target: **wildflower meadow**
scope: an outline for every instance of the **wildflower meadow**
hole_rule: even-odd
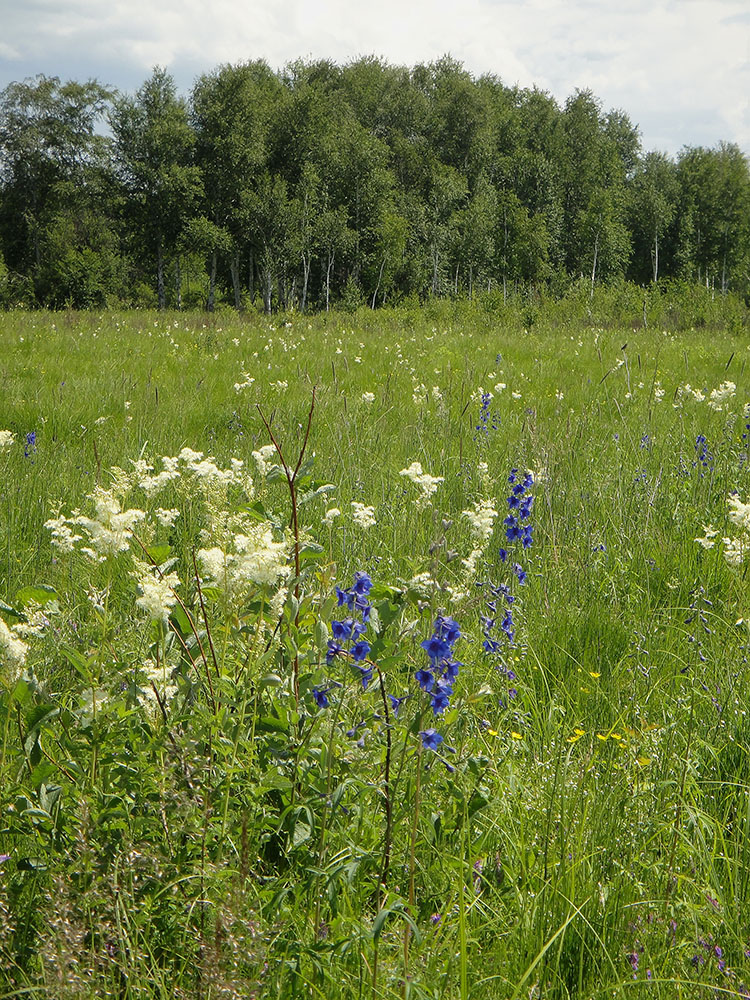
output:
[[[619,303],[587,290],[575,307],[453,303],[321,315],[7,313],[0,327],[0,998],[398,998],[462,1000],[750,997],[750,589],[750,391],[747,310],[698,291],[689,311]]]

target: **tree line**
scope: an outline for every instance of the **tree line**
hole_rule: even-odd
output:
[[[676,158],[642,150],[638,130],[622,110],[606,110],[591,91],[576,91],[562,106],[545,91],[506,86],[493,74],[475,78],[450,57],[409,69],[370,57],[339,66],[329,61],[295,62],[276,73],[263,60],[222,66],[197,78],[189,97],[180,95],[170,74],[158,67],[134,94],[122,94],[95,81],[78,82],[43,76],[11,84],[0,93],[0,305],[88,308],[116,304],[214,308],[221,300],[237,307],[327,309],[334,303],[381,305],[415,297],[470,296],[489,290],[505,296],[540,287],[562,294],[572,281],[595,283],[626,279],[643,284],[676,278],[750,296],[750,170],[738,146],[685,147]]]

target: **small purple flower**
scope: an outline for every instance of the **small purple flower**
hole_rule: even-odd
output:
[[[312,690],[312,694],[318,708],[324,709],[329,707],[329,700],[327,696],[330,688],[320,688],[316,686]]]
[[[364,639],[360,639],[352,648],[350,652],[354,661],[358,663],[365,660],[370,651],[371,647],[368,641]]]
[[[432,689],[434,683],[434,677],[431,672],[423,669],[421,669],[415,672],[415,677],[421,689],[428,692]]]
[[[24,457],[28,458],[37,451],[36,444],[36,431],[31,431],[26,434],[25,441]]]
[[[432,751],[437,751],[437,749],[443,741],[443,736],[433,728],[418,732],[422,742],[422,747]]]
[[[389,694],[388,697],[390,701],[393,713],[397,718],[401,705],[411,696],[407,695],[401,697],[397,697]]]

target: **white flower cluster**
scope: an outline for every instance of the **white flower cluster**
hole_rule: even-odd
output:
[[[727,498],[729,507],[728,518],[738,529],[741,535],[737,538],[722,537],[725,561],[732,567],[739,567],[743,562],[750,548],[750,503],[743,503],[735,493]],[[709,533],[708,529],[704,529],[705,536],[710,541],[717,532]],[[712,547],[703,540],[697,537],[696,541],[705,548]]]
[[[435,477],[423,471],[421,463],[414,461],[409,467],[401,470],[399,474],[406,477],[420,489],[420,496],[417,502],[418,507],[423,507],[429,504],[431,498],[435,493],[440,483],[444,482],[444,477]]]
[[[152,475],[153,467],[143,460],[133,461],[134,469],[131,485],[141,487],[149,497],[158,493],[170,483],[181,480],[187,484],[199,484],[203,486],[226,486],[232,484],[240,485],[248,494],[252,495],[252,479],[245,473],[243,460],[231,458],[229,468],[223,469],[218,466],[212,457],[207,457],[201,452],[186,447],[176,456],[166,456],[161,459],[162,469],[158,474]]]
[[[468,557],[461,561],[469,577],[475,575],[477,563],[483,554],[487,544],[491,538],[498,512],[493,505],[493,501],[486,499],[475,502],[473,509],[463,510],[463,516],[468,520],[472,537],[473,548]]]
[[[173,572],[160,574],[148,565],[140,561],[135,561],[135,576],[140,594],[136,601],[136,605],[144,610],[152,621],[161,622],[166,626],[171,611],[177,601],[174,591],[179,584],[178,574]]]
[[[15,435],[9,430],[0,430],[0,452],[11,447],[15,441]]]
[[[498,513],[490,499],[484,499],[474,503],[473,510],[464,510],[463,515],[468,521],[474,542],[483,546],[488,542],[491,536]]]
[[[72,552],[77,541],[83,540],[83,536],[74,533],[71,526],[80,526],[87,536],[89,544],[81,548],[82,552],[94,561],[101,561],[106,558],[128,550],[135,526],[146,518],[145,512],[136,508],[123,510],[121,503],[112,490],[105,490],[97,486],[90,498],[94,501],[95,517],[88,517],[75,511],[69,519],[61,516],[47,520],[44,526],[50,531],[52,544],[64,552]]]
[[[330,527],[333,525],[334,520],[341,515],[340,509],[336,507],[332,507],[327,509],[323,518],[321,522]]]
[[[717,388],[711,391],[708,402],[708,406],[715,411],[720,411],[725,408],[726,403],[736,394],[736,384],[730,381],[726,381]]]
[[[246,526],[245,533],[235,534],[226,548],[215,547],[199,550],[197,556],[207,579],[214,585],[233,595],[238,595],[258,586],[273,586],[288,577],[290,570],[288,565],[289,547],[287,541],[274,541],[272,525],[266,522]]]
[[[146,678],[139,683],[141,704],[150,709],[155,713],[160,712],[159,701],[165,709],[178,692],[178,688],[171,678],[173,668],[165,663],[158,665],[152,660],[148,658],[139,668],[139,672]]]
[[[10,667],[11,671],[11,680],[15,680],[25,663],[28,648],[26,644],[14,634],[1,617],[0,620],[0,664]]]
[[[374,507],[366,505],[357,501],[351,501],[352,513],[352,520],[360,527],[364,529],[370,528],[376,524],[376,520],[374,516]]]
[[[362,401],[367,404],[372,404],[375,400],[375,394],[369,391],[365,391],[362,395]]]
[[[714,529],[712,525],[703,525],[704,536],[694,538],[696,543],[700,544],[706,550],[713,548],[715,544],[715,539],[718,534],[718,530]]]
[[[679,408],[682,404],[683,399],[690,398],[694,399],[695,401],[702,402],[705,400],[705,395],[701,390],[693,388],[688,382],[683,386],[679,386],[677,390],[677,398],[673,405],[675,408]]]
[[[244,381],[235,383],[234,386],[235,391],[239,392],[252,386],[256,380],[246,372],[242,370],[241,376]]]
[[[271,460],[276,453],[276,447],[272,444],[262,446],[258,451],[252,451],[252,456],[255,461],[260,476],[265,477],[268,471],[274,463]]]

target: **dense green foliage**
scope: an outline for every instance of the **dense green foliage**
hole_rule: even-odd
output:
[[[0,996],[69,998],[376,997],[585,1000],[746,996],[750,975],[750,725],[748,718],[750,454],[747,311],[737,300],[694,289],[681,301],[650,299],[647,330],[640,326],[643,293],[625,285],[541,308],[493,301],[266,318],[251,313],[6,313],[0,322]],[[447,709],[436,716],[416,674],[429,665],[424,645],[440,612],[459,622],[458,673]],[[364,570],[373,578],[368,661],[324,653],[344,609],[335,595]],[[235,569],[255,539],[293,575],[234,589],[209,569],[220,546]],[[529,468],[533,545],[508,538],[509,494]],[[269,433],[293,467],[304,441],[315,386],[307,452],[295,480],[300,542],[296,580],[290,493]],[[354,517],[355,503],[373,508],[373,525]],[[514,621],[511,645],[500,620],[510,607]],[[395,715],[384,693],[406,698]],[[65,545],[64,525],[83,539]],[[476,532],[481,511],[491,533]]]
[[[561,106],[545,92],[506,86],[494,75],[475,79],[451,58],[409,69],[368,57],[340,67],[328,62],[294,63],[275,73],[263,61],[223,66],[198,78],[188,100],[178,95],[171,76],[158,68],[134,95],[116,95],[95,82],[82,84],[43,77],[12,84],[0,94],[0,304],[83,308],[122,305],[213,307],[219,295],[240,309],[255,303],[266,311],[384,304],[501,289],[504,296],[544,287],[559,295],[581,277],[594,285],[624,278],[643,284],[672,278],[750,294],[750,170],[736,145],[683,149],[676,159],[642,150],[637,129],[622,110],[606,111],[590,91],[578,91]]]

